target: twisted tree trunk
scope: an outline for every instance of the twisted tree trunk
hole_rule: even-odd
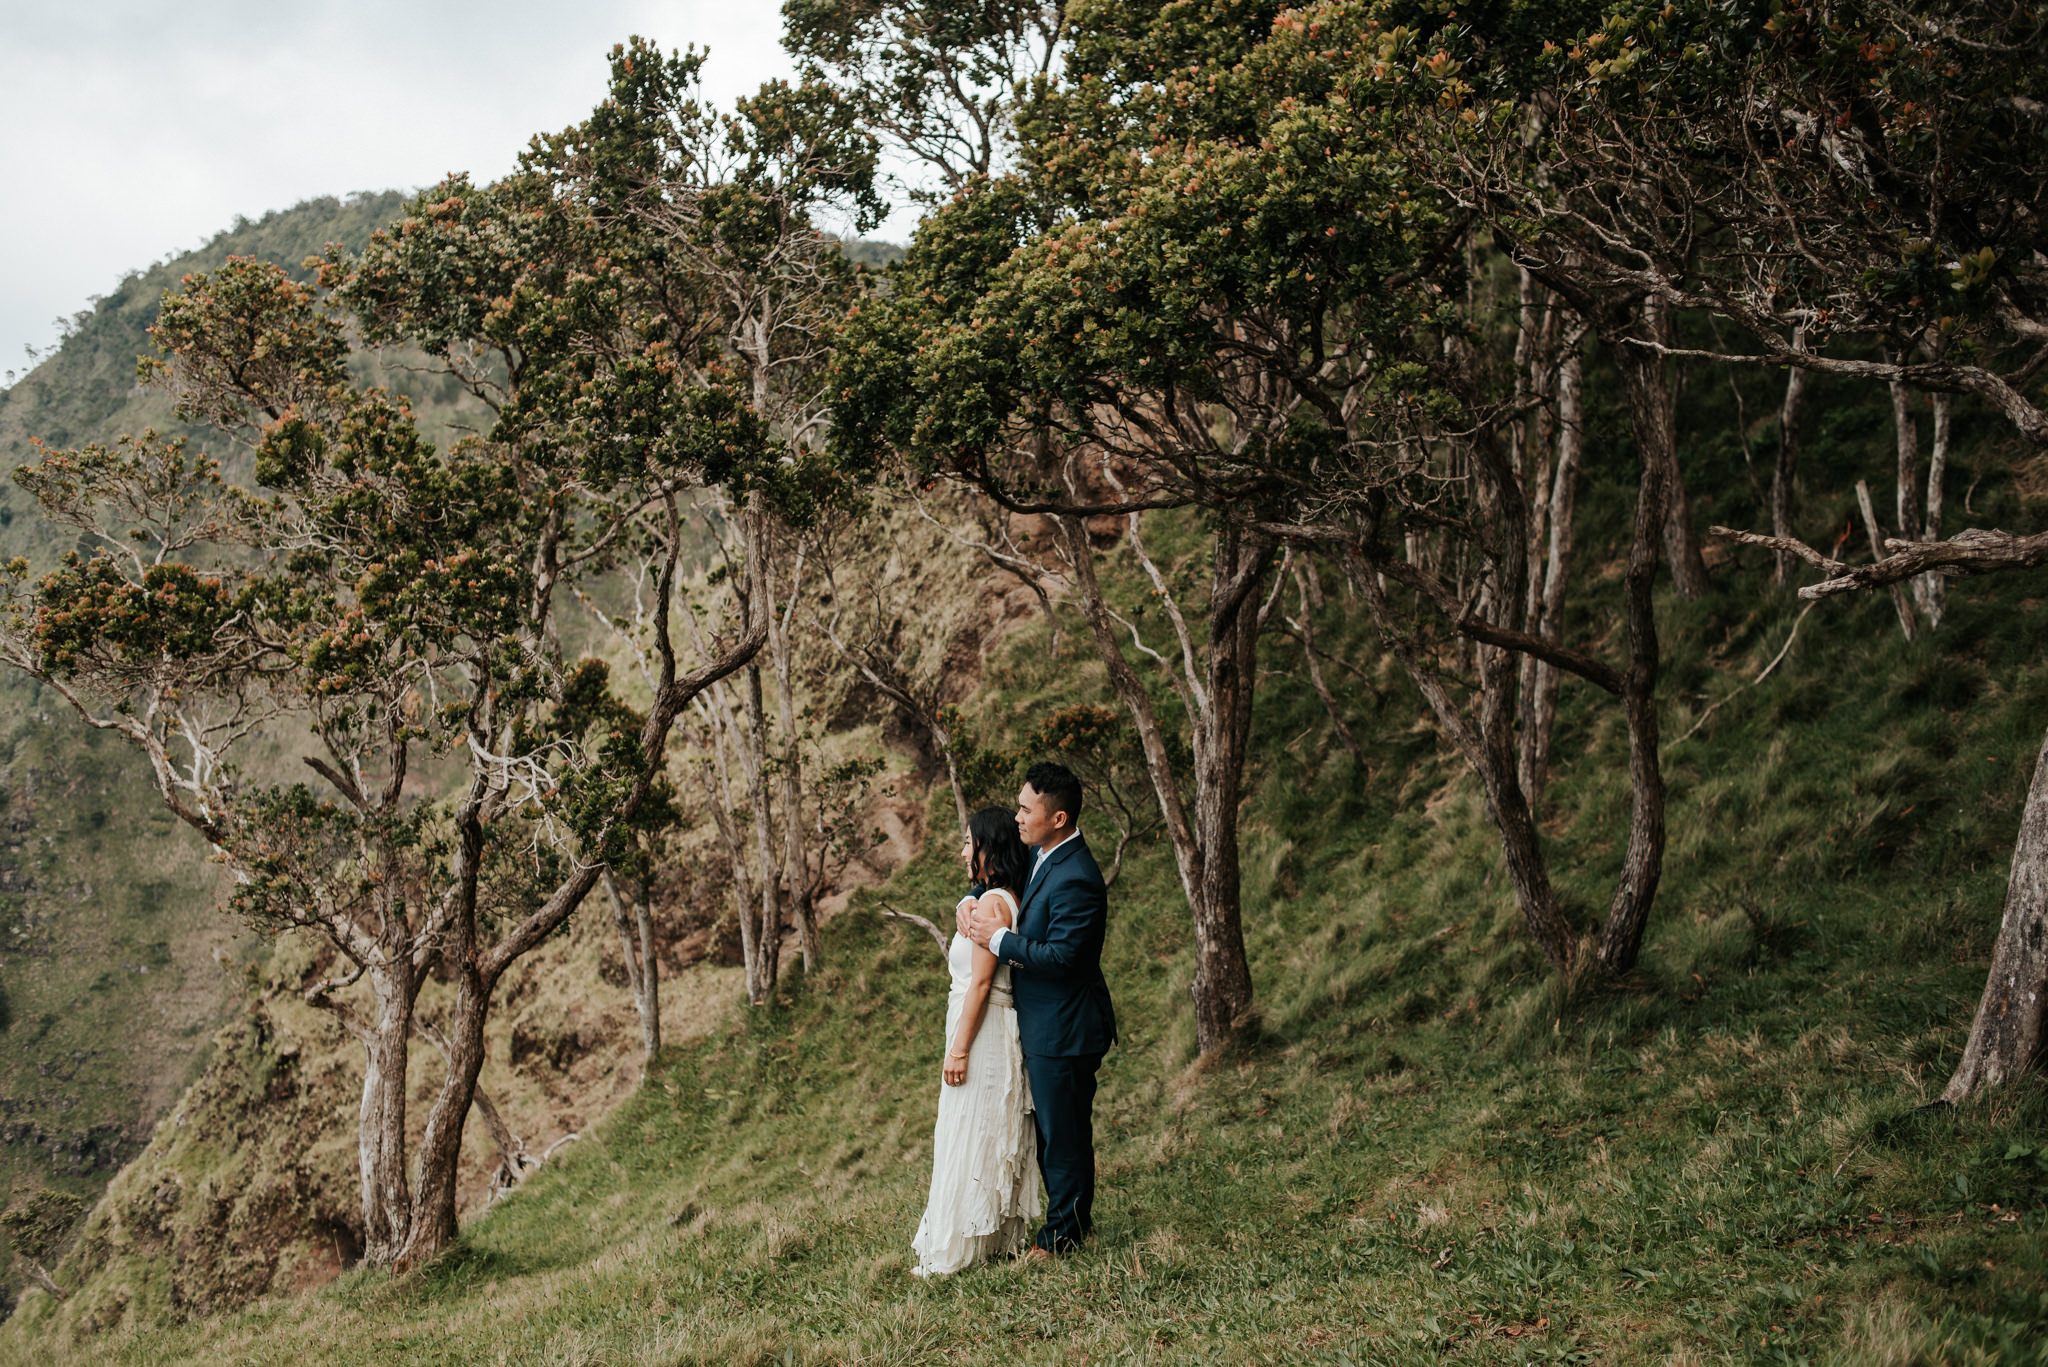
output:
[[[1190,811],[1171,766],[1169,746],[1145,684],[1124,653],[1117,622],[1102,595],[1084,519],[1064,514],[1057,521],[1073,562],[1079,601],[1115,692],[1132,716],[1192,915],[1197,957],[1193,992],[1199,1050],[1206,1055],[1225,1047],[1249,1020],[1254,996],[1242,931],[1238,813],[1257,673],[1255,651],[1265,615],[1255,593],[1266,572],[1273,539],[1226,523],[1216,532],[1205,670],[1196,666],[1191,635],[1182,637],[1183,672],[1156,656],[1188,711],[1195,751],[1195,799]],[[1133,516],[1132,545],[1143,555]]]
[[[1622,678],[1622,697],[1628,732],[1631,800],[1629,841],[1597,952],[1602,967],[1611,972],[1625,972],[1634,967],[1660,879],[1665,842],[1665,790],[1658,753],[1659,722],[1655,693],[1660,658],[1653,597],[1657,558],[1657,531],[1663,509],[1665,476],[1675,468],[1675,427],[1661,352],[1624,343],[1615,350],[1625,383],[1632,425],[1641,452],[1642,464],[1631,549],[1625,577],[1626,614],[1630,659]],[[1655,329],[1659,324],[1646,306],[1645,322]]]

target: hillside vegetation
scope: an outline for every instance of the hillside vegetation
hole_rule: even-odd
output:
[[[1578,991],[1546,976],[1521,927],[1470,777],[1418,722],[1418,703],[1387,669],[1346,676],[1338,691],[1367,752],[1363,772],[1331,741],[1321,705],[1276,645],[1256,731],[1265,742],[1247,817],[1247,924],[1264,1019],[1244,1047],[1206,1064],[1194,1058],[1185,907],[1162,847],[1141,846],[1114,891],[1107,967],[1123,1024],[1098,1113],[1106,1201],[1090,1249],[1046,1271],[999,1265],[927,1286],[906,1275],[927,1168],[945,983],[929,940],[874,915],[879,902],[941,914],[959,882],[943,843],[825,928],[824,970],[786,985],[776,1008],[719,1013],[738,990],[728,970],[691,969],[670,989],[711,1026],[665,1053],[646,1084],[421,1274],[349,1273],[323,1291],[184,1322],[148,1283],[199,1271],[134,1239],[150,1188],[124,1179],[60,1274],[85,1283],[67,1306],[35,1295],[0,1338],[0,1361],[476,1362],[1638,1361],[2035,1362],[2048,1338],[2048,1092],[2030,1080],[1971,1110],[1928,1108],[1959,1051],[1981,980],[2048,678],[2037,659],[2048,603],[2021,580],[1957,592],[1941,641],[1905,647],[1882,599],[1804,609],[1727,565],[1710,600],[1661,605],[1671,659],[1672,860],[1639,974],[1607,991]],[[1568,689],[1549,833],[1571,895],[1590,897],[1615,857],[1619,726]],[[973,706],[996,735],[1103,689],[1097,668],[1051,652],[1041,623],[999,654]],[[232,1058],[187,1119],[205,1135],[288,1075],[296,1048],[255,1002]],[[1823,488],[1870,455],[1847,434],[1873,426],[1844,392],[1823,422],[1839,436],[1812,477]],[[2018,489],[1984,483],[1974,496],[1991,516],[2032,516]],[[1361,629],[1334,603],[1327,626],[1333,653],[1360,659]],[[182,1142],[146,1180],[229,1159]],[[1746,689],[1797,627],[1784,664]],[[120,1229],[126,1258],[94,1267]]]
[[[198,845],[177,831],[126,747],[80,726],[63,700],[8,671],[0,679],[0,949],[0,1191],[34,1180],[89,1198],[146,1142],[155,1119],[193,1077],[237,992],[241,964],[260,951],[219,914],[220,881]],[[246,254],[296,265],[331,241],[359,244],[403,202],[396,192],[317,200],[232,226],[200,247],[130,275],[77,317],[59,349],[0,396],[0,476],[36,459],[35,439],[54,449],[141,430],[182,431],[166,396],[136,384],[136,358],[153,350],[146,333],[163,293],[188,273]],[[0,559],[24,554],[45,563],[70,541],[36,515],[31,499],[9,477],[0,479]],[[247,461],[230,447],[216,452],[236,466]]]

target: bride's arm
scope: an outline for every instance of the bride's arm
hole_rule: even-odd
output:
[[[972,970],[955,1038],[950,1046],[943,1073],[947,1085],[960,1085],[965,1082],[967,1060],[984,1017],[994,972],[999,962],[991,952],[977,945],[972,948]],[[1007,900],[990,894],[989,899],[1006,925],[1012,920]]]

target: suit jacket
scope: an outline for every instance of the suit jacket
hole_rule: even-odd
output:
[[[1000,958],[1013,966],[1011,981],[1023,1053],[1041,1056],[1081,1056],[1103,1054],[1116,1039],[1114,1008],[1099,964],[1107,926],[1106,888],[1098,866],[1084,839],[1075,835],[1045,856],[1021,897],[1015,926],[1002,938]]]

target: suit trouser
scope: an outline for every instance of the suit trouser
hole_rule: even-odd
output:
[[[1046,1056],[1026,1054],[1024,1060],[1035,1109],[1038,1160],[1047,1191],[1047,1217],[1034,1242],[1039,1246],[1056,1252],[1075,1247],[1091,1232],[1096,1173],[1092,1121],[1097,1071],[1104,1055]]]

